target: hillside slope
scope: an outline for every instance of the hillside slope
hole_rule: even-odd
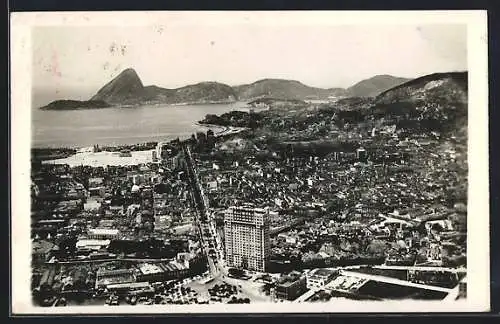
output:
[[[221,83],[213,82],[204,82],[175,89],[168,89],[155,86],[144,86],[134,69],[126,69],[97,92],[90,100],[97,100],[104,101],[114,105],[154,104],[198,103],[219,102],[231,102],[237,99],[235,91],[229,86]]]
[[[144,85],[134,69],[126,69],[100,89],[90,100],[95,101],[99,100],[114,104],[126,103],[132,101],[134,101],[144,96]]]
[[[282,99],[296,99],[300,100],[309,99],[326,99],[330,96],[341,96],[345,95],[345,90],[340,88],[325,89],[308,86],[298,81],[293,80],[275,79],[263,79],[250,84],[242,85],[234,87],[240,99],[245,100],[254,99],[262,97],[266,97]]]
[[[388,90],[382,93],[375,98],[372,111],[375,116],[385,117],[390,116],[398,116],[410,126],[410,124],[417,124],[431,130],[436,130],[441,131],[462,129],[467,127],[468,101],[468,88],[467,84],[468,76],[468,72],[452,72],[448,73],[437,73],[417,78]]]
[[[468,86],[468,72],[449,72],[447,73],[436,73],[417,78],[401,84],[385,91],[379,94],[376,98],[376,103],[388,103],[396,101],[415,101],[428,99],[449,100],[454,100],[466,103]]]
[[[348,96],[353,97],[374,97],[383,92],[394,87],[409,81],[412,79],[396,77],[389,75],[378,75],[371,78],[363,80],[348,88],[347,91]]]
[[[192,85],[184,86],[175,90],[174,101],[179,102],[213,102],[224,101],[231,102],[237,100],[237,95],[234,89],[228,85],[222,83],[214,82],[203,82]]]

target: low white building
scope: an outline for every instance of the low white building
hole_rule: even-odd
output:
[[[88,239],[80,239],[82,240],[78,240],[76,244],[76,248],[79,250],[87,250],[97,251],[103,248],[105,248],[109,246],[110,242],[110,240],[106,240]]]
[[[332,280],[339,273],[335,270],[327,269],[315,269],[309,272],[308,272],[306,276],[307,280],[307,288],[310,289],[318,289],[322,288]]]
[[[211,181],[207,182],[207,187],[209,191],[217,191],[218,189],[218,183],[215,179],[214,181]]]
[[[437,224],[445,231],[451,231],[454,229],[451,220],[445,219],[444,220],[440,220],[428,221],[425,223],[425,227],[429,234],[431,231],[431,230],[435,224]]]
[[[88,231],[88,235],[89,239],[105,240],[106,239],[115,239],[117,238],[119,234],[119,230],[118,229],[100,228],[96,228],[94,229],[89,229]]]

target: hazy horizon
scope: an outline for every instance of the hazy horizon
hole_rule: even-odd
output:
[[[108,82],[113,79],[110,79],[100,87],[95,89],[70,88],[58,87],[57,89],[51,88],[34,88],[32,95],[33,107],[40,107],[53,101],[66,99],[69,100],[81,100],[83,101],[88,100],[101,88]],[[233,87],[253,83],[260,80],[267,79],[279,79],[286,80],[283,78],[269,78],[263,77],[250,82],[238,84],[227,84]],[[349,86],[343,87],[338,86],[328,87],[317,87],[320,88],[329,89],[338,88],[342,88],[346,89],[364,80],[371,78],[371,77],[358,81]],[[222,82],[215,80],[203,80],[186,84],[178,87],[196,84],[200,82]],[[390,75],[390,76],[404,78],[412,79],[420,77],[425,75],[411,76]],[[468,70],[464,69],[465,70],[456,70],[432,72],[428,74],[443,72],[465,72]],[[285,79],[290,80],[298,81],[308,86],[316,87],[296,79]],[[168,88],[157,84],[144,84],[144,86],[148,86],[155,85],[164,88]],[[387,74],[379,74],[371,76],[373,77],[383,75],[389,75]],[[172,87],[169,89],[176,89]],[[139,76],[142,80],[140,74]]]
[[[467,29],[465,25],[442,24],[438,25],[278,25],[242,23],[233,25],[199,24],[133,27],[51,26],[33,28],[32,38],[33,62],[33,104],[38,105],[59,99],[87,100],[104,85],[126,68],[134,68],[145,85],[155,85],[166,88],[174,88],[205,81],[215,81],[233,86],[251,83],[261,79],[272,78],[297,80],[309,86],[324,88],[347,88],[362,80],[378,75],[391,75],[396,77],[413,78],[437,72],[467,71]]]

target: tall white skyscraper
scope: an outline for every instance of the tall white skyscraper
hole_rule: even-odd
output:
[[[231,207],[225,212],[224,223],[224,230],[226,257],[228,265],[233,267],[252,270],[256,271],[265,272],[268,264],[270,252],[269,215],[269,211],[265,209],[246,207]]]

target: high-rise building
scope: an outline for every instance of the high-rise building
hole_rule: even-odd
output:
[[[226,257],[228,265],[233,267],[252,270],[256,271],[265,272],[269,261],[270,249],[269,211],[265,209],[246,207],[230,207],[226,212],[224,218],[224,230]]]

